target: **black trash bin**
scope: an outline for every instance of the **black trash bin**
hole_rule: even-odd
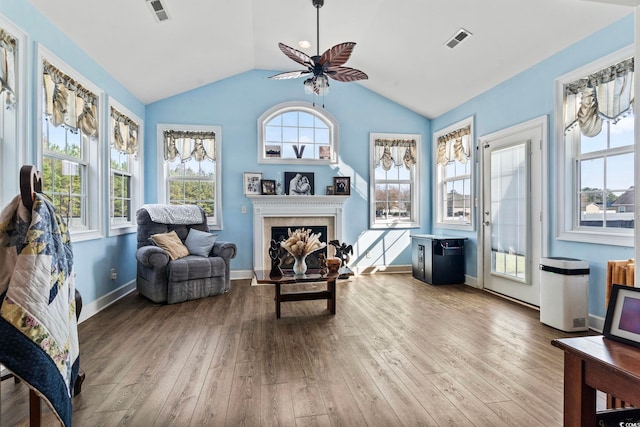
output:
[[[467,238],[432,235],[412,235],[412,265],[413,277],[417,279],[433,285],[456,284],[464,283],[464,272],[465,268],[464,251],[464,242]]]

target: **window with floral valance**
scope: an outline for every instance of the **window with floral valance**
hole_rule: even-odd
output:
[[[5,106],[11,106],[15,104],[16,100],[16,64],[17,42],[15,38],[2,29],[0,29],[0,92],[5,98],[4,100]]]
[[[121,153],[135,155],[137,154],[138,135],[139,125],[124,114],[112,107],[111,107],[110,111],[113,129],[112,146]]]
[[[216,152],[215,148],[216,136],[215,132],[202,132],[174,130],[165,130],[164,135],[165,160],[174,161],[180,156],[182,162],[186,162],[193,159],[199,162],[205,160],[216,161]]]
[[[435,133],[433,139],[435,146],[434,156],[435,160],[435,199],[434,203],[436,226],[447,228],[468,229],[473,229],[473,200],[472,193],[473,187],[472,183],[473,175],[472,171],[473,165],[472,157],[473,153],[473,117],[469,117]]]
[[[420,226],[420,215],[419,188],[420,184],[418,163],[420,144],[420,135],[414,134],[385,134],[371,133],[370,138],[371,155],[370,206],[370,228],[412,228]]]
[[[378,138],[374,140],[374,148],[375,152],[374,159],[374,167],[381,166],[385,171],[389,171],[393,166],[398,167],[405,166],[408,170],[417,163],[416,154],[416,139],[390,139]]]
[[[456,129],[437,138],[437,149],[436,164],[443,166],[452,161],[457,161],[464,164],[469,160],[471,152],[471,145],[470,140],[471,130],[471,126],[464,126],[464,127]]]
[[[161,180],[167,184],[159,188],[159,198],[160,203],[177,204],[196,204],[203,208],[206,214],[209,227],[213,229],[222,229],[221,168],[222,164],[220,156],[221,138],[221,128],[217,126],[195,125],[181,125],[159,124],[157,136],[162,143],[162,148],[159,152],[159,159],[164,165]]]
[[[97,111],[98,99],[97,95],[51,64],[47,60],[43,60],[43,82],[45,99],[43,109],[50,122],[56,127],[63,125],[73,131],[80,131],[88,137],[97,138],[98,134],[98,115]]]
[[[39,80],[39,95],[37,99],[41,123],[37,128],[41,143],[41,156],[43,193],[49,197],[60,214],[66,218],[73,238],[78,241],[92,239],[103,235],[99,200],[104,190],[102,183],[106,173],[101,165],[105,155],[104,144],[108,143],[99,130],[101,125],[99,111],[103,91],[56,57],[42,46],[38,46],[38,56],[41,66]]]
[[[558,173],[560,190],[558,196],[560,237],[564,239],[609,244],[632,245],[633,240],[635,195],[634,185],[635,153],[633,104],[634,100],[634,66],[633,49],[629,47],[559,78],[556,83],[559,117],[557,139],[562,141]]]
[[[631,113],[634,96],[633,84],[634,58],[629,58],[610,66],[589,75],[564,85],[565,95],[565,131],[577,126],[582,134],[588,137],[594,137],[602,131],[604,121],[611,121],[616,122],[625,116]]]
[[[109,182],[110,208],[109,214],[110,222],[109,234],[114,235],[128,233],[135,230],[135,219],[133,213],[136,207],[141,203],[142,196],[142,162],[141,149],[138,145],[141,133],[141,120],[113,99],[109,97],[110,125],[110,178]]]

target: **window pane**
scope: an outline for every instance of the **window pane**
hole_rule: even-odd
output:
[[[600,190],[604,189],[604,158],[595,158],[597,159],[582,160],[580,163],[580,191],[599,189]]]
[[[299,115],[299,126],[302,127],[314,127],[314,116],[308,113],[304,112],[300,112]]]
[[[285,126],[293,126],[297,127],[298,125],[298,112],[289,112],[282,114],[282,125]]]
[[[286,127],[282,129],[282,141],[285,142],[297,142],[298,140],[298,128],[297,128]]]
[[[327,128],[321,129],[317,129],[316,127],[315,132],[315,141],[318,143],[325,144],[329,144],[330,142],[330,134],[328,129]]]
[[[606,181],[608,190],[626,190],[632,188],[634,184],[634,153],[628,153],[626,154],[608,157],[606,162],[607,166]]]
[[[282,135],[281,134],[281,127],[279,127],[267,126],[265,130],[266,131],[265,136],[267,142],[281,142]]]
[[[314,129],[312,128],[300,128],[299,131],[299,141],[302,143],[313,143],[314,141]]]
[[[581,154],[593,152],[607,149],[607,139],[608,137],[606,129],[607,127],[607,121],[603,125],[603,130],[597,135],[593,137],[588,137],[583,135],[579,130],[579,128],[576,128],[572,131],[576,132],[580,132],[580,152]]]
[[[634,144],[634,118],[633,114],[629,114],[629,115],[621,119],[616,123],[610,123],[610,148],[621,147]]]

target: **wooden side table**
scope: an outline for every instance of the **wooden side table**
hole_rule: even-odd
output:
[[[636,407],[640,406],[640,349],[623,343],[607,339],[602,336],[587,336],[583,337],[557,339],[552,341],[552,345],[564,350],[564,427],[577,426],[596,426],[596,390],[610,394]]]

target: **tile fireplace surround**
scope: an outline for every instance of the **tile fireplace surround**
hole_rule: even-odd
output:
[[[294,196],[278,195],[274,196],[260,195],[246,196],[252,201],[253,207],[254,269],[270,269],[270,259],[267,251],[271,237],[271,226],[327,226],[326,242],[336,239],[342,242],[343,234],[343,206],[349,196]],[[329,247],[329,257],[333,251]]]

